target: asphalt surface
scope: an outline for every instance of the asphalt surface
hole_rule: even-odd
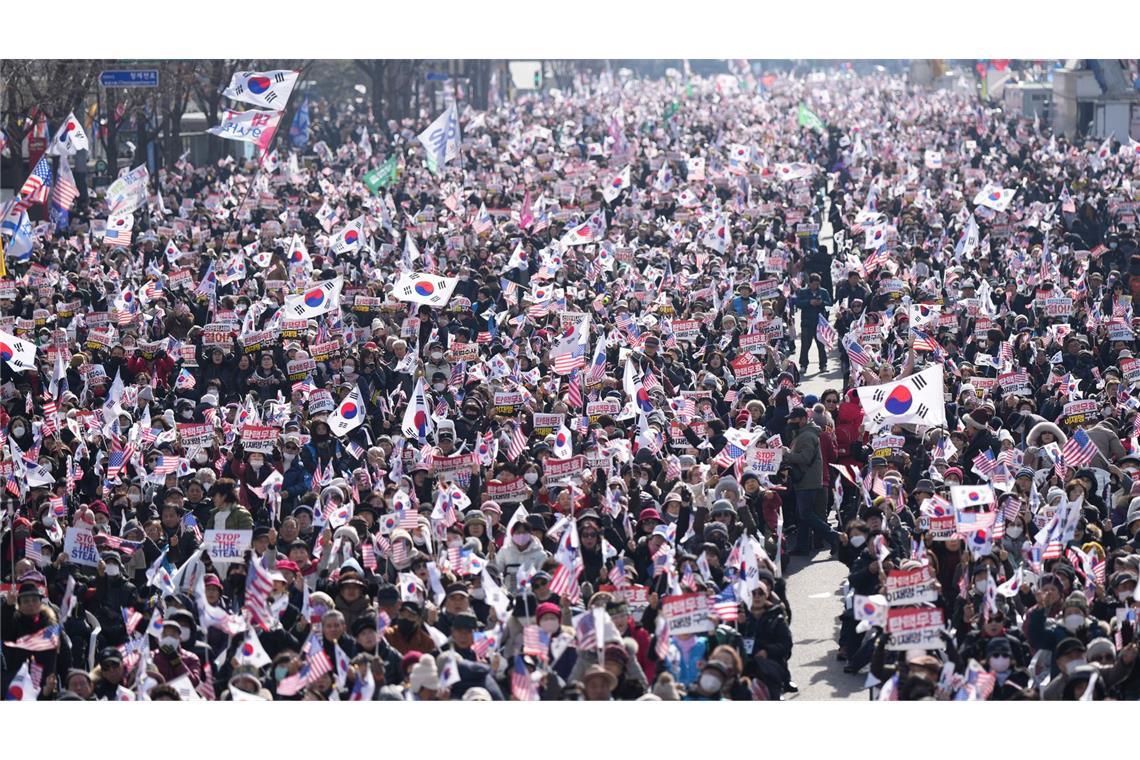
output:
[[[793,682],[800,688],[798,693],[786,695],[785,699],[816,700],[868,700],[868,693],[864,686],[865,676],[843,673],[844,663],[835,659],[839,625],[837,617],[843,610],[841,585],[848,572],[845,565],[829,558],[829,551],[824,549],[809,557],[793,556],[785,574],[788,600],[792,610],[791,629],[794,643],[789,666]],[[817,352],[814,346],[811,351],[806,380],[797,388],[801,394],[819,396],[828,388],[842,390],[843,380],[836,351],[832,351],[827,368],[819,368]],[[832,251],[832,227],[827,221],[830,205],[829,200],[823,210],[819,239],[822,246]]]

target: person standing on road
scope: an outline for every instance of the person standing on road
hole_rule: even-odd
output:
[[[826,319],[832,300],[829,292],[821,287],[821,278],[817,272],[809,275],[809,286],[798,291],[794,299],[794,304],[800,311],[800,330],[801,344],[799,361],[801,377],[807,374],[809,348],[814,341],[818,347],[820,372],[826,368],[827,360],[827,346],[815,335],[820,315]]]
[[[822,534],[834,551],[838,536],[817,512],[816,504],[824,498],[823,475],[823,463],[820,446],[820,428],[808,419],[807,411],[802,407],[798,407],[790,412],[787,422],[788,429],[796,431],[790,448],[784,447],[783,462],[791,467],[789,481],[794,491],[798,523],[795,554],[806,555],[810,551],[812,530]]]

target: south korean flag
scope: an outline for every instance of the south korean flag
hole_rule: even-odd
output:
[[[944,384],[943,367],[939,364],[919,373],[887,383],[856,389],[866,414],[868,428],[874,431],[891,425],[906,424],[933,426],[946,424],[945,408],[943,400]]]

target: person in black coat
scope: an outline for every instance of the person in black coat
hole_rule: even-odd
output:
[[[746,657],[755,662],[759,669],[760,677],[768,688],[770,694],[776,696],[786,691],[791,684],[788,665],[793,645],[792,635],[787,622],[783,606],[765,583],[761,582],[753,591],[748,615],[740,624],[740,633]]]

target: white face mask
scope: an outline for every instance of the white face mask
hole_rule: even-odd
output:
[[[250,465],[255,469],[261,468],[264,464],[264,460],[259,458],[257,459],[250,459]]]
[[[1007,535],[1011,538],[1016,539],[1020,537],[1023,533],[1023,528],[1019,526],[1011,526],[1006,529]]]
[[[519,533],[512,536],[513,543],[520,548],[525,548],[531,543],[531,534]]]
[[[560,628],[560,623],[558,619],[548,616],[541,621],[540,626],[542,630],[551,635],[557,632]]]
[[[992,656],[989,660],[991,672],[1002,673],[1009,670],[1011,660],[1009,656]]]
[[[642,477],[638,480],[639,485],[644,488],[648,483],[648,478]]]
[[[129,503],[133,505],[137,505],[141,500],[141,495],[134,493],[128,493],[127,496]]]
[[[980,594],[984,594],[987,590],[989,585],[989,581],[985,580],[974,582],[974,589]]]
[[[858,548],[862,547],[866,542],[866,537],[860,534],[857,534],[850,537],[849,542],[853,547]]]
[[[485,590],[480,587],[478,588],[474,588],[469,591],[470,597],[474,599],[481,600],[485,599]]]
[[[433,390],[437,392],[442,392],[446,389],[446,384],[442,383],[434,383],[432,386]]]
[[[177,649],[179,645],[179,637],[165,636],[160,639],[160,646],[169,648],[173,648]]]
[[[115,564],[108,564],[105,568],[105,574],[109,577],[118,577],[120,574],[120,568]]]
[[[439,362],[443,358],[443,354],[439,352],[431,352],[430,356],[431,360],[435,362]]]
[[[286,465],[291,465],[291,464],[297,456],[293,454],[284,454],[283,459]]]
[[[190,631],[186,630],[183,630],[180,635],[180,641],[184,643],[190,641]]]
[[[1130,591],[1122,591],[1117,593],[1117,597],[1120,602],[1126,604],[1130,601],[1132,597],[1134,592]]]
[[[713,674],[706,673],[700,676],[699,685],[702,691],[709,694],[716,693],[720,691],[722,684],[722,679]]]
[[[195,455],[194,459],[197,464],[205,464],[208,460],[208,456],[204,453],[200,452]]]
[[[355,365],[345,365],[343,368],[345,374],[355,374]]]
[[[14,437],[21,437],[24,435],[26,428],[22,425],[17,425],[12,427],[11,431]]]
[[[1085,619],[1083,615],[1077,614],[1072,614],[1064,616],[1063,623],[1064,627],[1071,632],[1077,631],[1084,623]]]
[[[537,482],[538,478],[538,474],[534,472],[528,472],[523,475],[525,481],[529,484],[533,484]]]

